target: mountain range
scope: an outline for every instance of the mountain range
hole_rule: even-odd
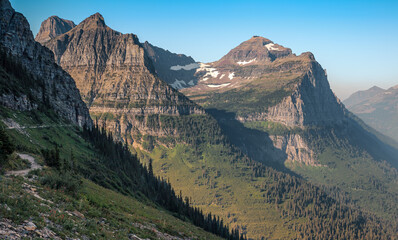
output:
[[[398,142],[398,128],[397,124],[398,116],[398,85],[385,90],[376,86],[364,91],[359,91],[353,94],[344,101],[345,106],[352,112],[362,119],[368,125],[385,135],[388,136]]]
[[[62,106],[66,111],[58,110],[60,104],[48,103],[45,99],[61,95],[55,91],[66,82],[53,81],[48,84],[27,107],[21,109],[18,98],[29,99],[29,92],[35,93],[35,85],[26,89],[17,88],[19,77],[14,85],[6,81],[1,82],[5,90],[0,99],[4,108],[21,111],[22,116],[38,109],[41,101],[65,121],[85,127],[93,125],[109,133],[107,139],[114,139],[135,155],[148,170],[147,176],[155,175],[171,184],[181,197],[186,196],[185,204],[220,216],[223,222],[252,239],[283,239],[370,238],[391,239],[397,231],[397,201],[398,197],[397,150],[385,143],[361,121],[346,109],[330,88],[325,71],[311,53],[295,54],[289,49],[262,37],[255,36],[237,46],[219,60],[211,63],[200,63],[182,54],[175,54],[147,42],[141,43],[135,34],[123,34],[108,27],[101,14],[96,13],[75,26],[73,22],[53,16],[43,22],[34,42],[29,29],[27,40],[18,38],[8,41],[8,36],[20,30],[9,31],[10,26],[29,26],[22,15],[12,24],[3,27],[1,42],[15,56],[24,56],[23,52],[12,52],[19,43],[24,46],[31,44],[48,54],[46,60],[41,58],[23,66],[31,74],[35,72],[37,62],[43,61],[63,74],[59,79],[72,79],[67,96],[77,96]],[[155,198],[151,189],[141,187],[138,195],[131,190],[138,178],[126,160],[93,161],[91,151],[77,146],[83,146],[77,129],[74,134],[68,131],[63,141],[76,148],[82,176],[114,191],[141,199],[142,195]],[[14,19],[15,13],[7,1],[1,0],[1,9]],[[47,145],[61,136],[47,135],[31,141],[44,141]],[[80,136],[93,141],[93,145],[105,144],[85,131]],[[26,136],[7,130],[13,138],[22,141]],[[8,114],[2,122],[21,121]],[[30,136],[40,136],[44,131],[31,130]],[[70,154],[64,147],[61,154]],[[41,76],[51,79],[53,74]],[[75,115],[66,113],[74,109]],[[187,219],[193,223],[198,222],[192,218]],[[102,145],[102,152],[109,149]],[[117,158],[114,151],[110,156]]]

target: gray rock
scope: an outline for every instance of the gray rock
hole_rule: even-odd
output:
[[[142,135],[147,134],[161,136],[176,135],[172,130],[165,130],[147,125],[148,116],[159,115],[170,115],[174,116],[194,114],[204,114],[204,110],[174,89],[158,77],[152,62],[146,51],[140,43],[136,35],[132,34],[122,34],[108,27],[100,14],[96,13],[83,21],[71,30],[45,43],[46,47],[53,51],[56,62],[74,78],[82,96],[92,114],[99,117],[99,124],[106,123],[107,128],[114,133],[115,137],[121,140],[127,139],[131,143],[138,130]],[[100,116],[108,116],[107,119]]]
[[[24,16],[13,9],[8,0],[0,0],[0,45],[7,51],[19,60],[28,72],[34,76],[32,87],[30,93],[36,102],[46,103],[58,114],[62,117],[80,126],[86,124],[90,126],[92,122],[90,118],[88,110],[81,98],[78,90],[73,79],[60,67],[55,64],[52,52],[35,41],[28,22]],[[29,110],[37,108],[37,103],[33,103],[31,99],[26,98],[27,93],[23,93],[20,97],[16,96],[4,95],[0,96],[0,104],[14,109],[23,110]]]
[[[72,21],[60,18],[57,16],[52,16],[47,19],[43,21],[37,34],[35,38],[36,41],[42,44],[52,39],[57,36],[62,34],[70,30],[77,25]]]

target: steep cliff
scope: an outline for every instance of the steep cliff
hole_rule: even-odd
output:
[[[199,79],[197,85],[181,91],[206,108],[227,111],[235,114],[234,118],[248,126],[267,124],[280,124],[287,129],[312,127],[332,125],[341,123],[346,119],[344,107],[333,93],[330,88],[325,71],[310,52],[296,56],[290,49],[274,43],[270,40],[262,37],[255,36],[233,49],[218,61],[212,63],[204,64],[196,70],[196,75]],[[286,160],[313,165],[318,165],[317,156],[306,141],[297,134],[288,133],[284,136],[276,135],[271,130],[269,140],[260,142],[253,142],[252,147],[238,140],[239,144],[248,154],[256,159],[271,159],[282,163]],[[269,148],[270,145],[280,150],[284,154],[277,154]],[[260,144],[253,154],[247,149]],[[299,145],[300,150],[293,154],[292,149],[296,149]],[[233,119],[229,119],[232,125],[236,125]],[[270,129],[265,129],[268,133]]]
[[[0,0],[0,43],[2,54],[2,89],[0,97],[0,101],[2,105],[15,109],[22,110],[27,110],[36,109],[40,104],[44,104],[49,107],[62,117],[78,125],[83,126],[84,124],[91,125],[91,120],[86,106],[82,100],[73,79],[60,67],[54,61],[53,53],[35,41],[28,22],[23,15],[15,11],[7,0]]]
[[[43,21],[37,34],[34,40],[42,44],[56,37],[57,36],[67,32],[77,25],[72,21],[60,18],[57,16],[52,16],[47,19]]]
[[[395,213],[397,193],[396,187],[398,160],[398,151],[381,140],[376,133],[350,113],[330,89],[326,72],[310,53],[295,55],[290,50],[267,39],[259,37],[253,37],[232,50],[218,61],[201,65],[196,71],[198,78],[198,85],[180,90],[208,110],[216,119],[233,144],[252,159],[286,171],[292,171],[315,184],[319,184],[343,189],[358,205],[385,217],[392,217]],[[362,109],[368,109],[373,105],[368,105]],[[393,89],[388,95],[392,98]]]
[[[299,56],[292,54],[291,50],[283,47],[265,38],[255,36],[232,50],[220,60],[213,63],[203,64],[203,67],[198,69],[196,74],[199,78],[198,85],[181,91],[208,108],[215,108],[235,112],[239,121],[271,121],[278,122],[291,127],[298,126],[302,127],[306,126],[327,124],[341,122],[344,118],[344,108],[331,90],[325,72],[311,53],[304,53]]]
[[[45,43],[46,47],[53,51],[56,62],[74,78],[79,89],[83,99],[89,107],[91,115],[102,123],[106,123],[108,129],[112,130],[118,137],[131,143],[135,140],[139,141],[142,136],[147,134],[161,136],[167,134],[158,128],[154,128],[149,122],[153,118],[159,119],[159,115],[170,115],[174,116],[196,114],[204,114],[203,110],[159,78],[156,74],[152,62],[135,34],[122,34],[109,28],[100,14],[96,13],[83,21],[71,30]]]

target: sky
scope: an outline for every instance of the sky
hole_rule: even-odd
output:
[[[230,1],[212,0],[195,1],[179,0],[146,0],[142,1],[128,0],[67,0],[11,0],[12,7],[26,16],[31,26],[32,32],[36,35],[43,20],[53,15],[79,23],[87,17],[97,12],[102,14],[107,25],[117,31],[137,34],[141,42],[146,41],[175,53],[181,53],[191,56],[198,62],[210,62],[218,60],[230,50],[254,35],[266,37],[276,43],[292,49],[293,53],[299,54],[309,51],[313,53],[318,61],[327,71],[332,90],[343,100],[355,91],[367,89],[375,85],[384,88],[398,85],[398,0],[361,1],[285,0],[274,1],[262,0]]]

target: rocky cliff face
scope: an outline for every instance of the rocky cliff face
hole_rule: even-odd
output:
[[[46,47],[53,51],[56,62],[74,78],[79,89],[83,99],[87,104],[93,117],[97,117],[102,121],[119,137],[130,141],[132,136],[152,134],[154,130],[147,121],[149,116],[203,114],[203,110],[171,87],[157,76],[152,62],[135,34],[122,34],[109,28],[100,14],[96,13],[83,21],[70,31],[55,38],[45,43]]]
[[[182,54],[175,54],[161,48],[154,46],[147,42],[144,42],[143,46],[152,61],[157,75],[163,80],[171,85],[174,89],[180,89],[196,85],[197,79],[195,75],[196,70],[199,66],[199,64],[195,62],[193,58]]]
[[[286,97],[279,103],[273,106],[270,106],[265,112],[250,114],[246,117],[239,117],[238,119],[242,121],[269,121],[278,122],[291,127],[300,126],[298,127],[311,126],[322,126],[330,124],[339,124],[345,119],[344,108],[339,100],[331,90],[328,82],[326,73],[318,63],[314,61],[311,64],[308,70],[294,88],[294,90],[291,95]]]
[[[304,53],[299,56],[292,54],[291,50],[274,43],[268,39],[256,36],[236,47],[217,62],[202,65],[202,69],[198,69],[196,74],[199,78],[198,85],[181,91],[196,100],[195,95],[207,95],[207,98],[200,97],[199,102],[226,110],[231,110],[237,113],[237,119],[243,122],[248,121],[272,121],[281,123],[288,126],[297,126],[302,127],[311,125],[335,123],[344,120],[344,107],[330,89],[326,73],[311,53]],[[233,108],[238,104],[247,110],[237,110]],[[216,92],[219,96],[213,97]],[[227,103],[233,99],[233,103]]]
[[[329,125],[340,124],[346,119],[344,107],[331,90],[328,82],[326,73],[311,53],[306,53],[296,56],[290,49],[274,43],[268,39],[256,36],[239,45],[218,61],[202,65],[195,73],[199,80],[197,86],[181,90],[194,100],[210,109],[217,109],[235,113],[235,118],[243,123],[254,122],[269,122],[281,124],[287,128],[323,127]],[[264,153],[259,155],[269,155],[273,160],[282,158],[307,164],[313,165],[317,164],[316,156],[305,141],[298,134],[288,134],[284,136],[270,134],[269,138],[273,141],[271,145],[267,143],[270,149],[259,147]],[[283,152],[276,157],[270,148],[275,148],[277,152]]]
[[[35,41],[29,25],[26,19],[22,14],[15,12],[8,0],[0,0],[0,44],[2,49],[10,58],[17,59],[26,72],[30,74],[30,80],[25,80],[31,87],[27,92],[11,93],[3,93],[0,97],[0,101],[2,105],[15,109],[22,110],[29,110],[37,108],[39,103],[45,103],[50,107],[58,114],[76,124],[83,126],[84,124],[91,125],[91,120],[86,106],[82,100],[73,79],[60,67],[55,64],[52,52]],[[23,83],[9,83],[16,85]]]
[[[43,21],[37,34],[35,38],[36,41],[42,44],[56,37],[57,36],[67,32],[76,26],[74,22],[69,20],[62,19],[57,16],[52,16],[47,19]]]
[[[319,166],[318,160],[316,159],[316,155],[314,151],[310,147],[306,141],[298,134],[289,134],[283,135],[271,135],[270,137],[272,145],[267,143],[265,146],[265,152],[269,153],[268,158],[278,161],[282,163],[285,161],[296,162],[301,163],[307,165],[315,166]]]

